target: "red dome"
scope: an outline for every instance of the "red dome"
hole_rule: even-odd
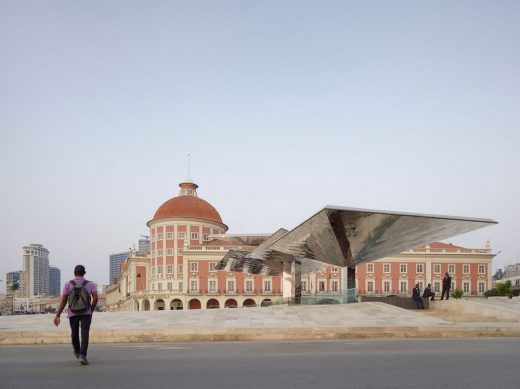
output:
[[[223,224],[222,220],[219,214],[213,206],[203,199],[191,196],[178,196],[180,197],[175,197],[167,201],[159,207],[154,216],[153,220],[175,217],[186,217],[203,219],[217,222]]]
[[[181,183],[181,195],[171,199],[162,204],[157,210],[152,220],[153,221],[160,219],[171,218],[190,218],[201,219],[222,224],[227,228],[223,223],[221,217],[216,209],[206,201],[196,196],[196,191],[197,185],[190,182],[186,183]],[[186,194],[190,195],[183,195],[183,189]]]

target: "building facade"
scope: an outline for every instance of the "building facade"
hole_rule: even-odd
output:
[[[516,263],[514,264],[510,264],[505,266],[504,269],[504,274],[502,279],[497,282],[504,282],[511,281],[512,286],[516,287],[520,287],[520,263]]]
[[[255,275],[238,272],[216,271],[218,263],[230,249],[252,251],[270,235],[226,235],[228,228],[213,205],[198,197],[196,184],[187,181],[180,184],[179,195],[167,201],[158,208],[153,218],[147,224],[150,230],[150,254],[133,250],[123,265],[119,278],[106,288],[107,305],[113,309],[130,310],[159,310],[223,308],[249,306],[263,306],[282,302],[282,281],[280,276]],[[356,286],[358,295],[385,295],[396,294],[410,296],[416,282],[423,289],[429,282],[436,291],[441,291],[443,274],[448,272],[452,275],[453,288],[461,289],[466,296],[476,296],[482,294],[491,287],[491,263],[494,256],[489,246],[483,249],[469,249],[435,241],[428,246],[418,248],[356,267]],[[346,287],[341,268],[329,266],[313,274],[301,275],[302,301],[306,299],[321,303],[331,303],[343,301],[343,292]]]
[[[111,283],[115,282],[118,278],[120,274],[120,270],[123,263],[127,260],[130,253],[128,252],[123,252],[119,253],[113,254],[109,256],[109,282]]]
[[[32,244],[23,247],[23,268],[20,287],[22,296],[27,297],[38,295],[48,295],[49,291],[49,250],[48,250],[40,244]]]
[[[50,266],[49,269],[49,296],[60,296],[61,294],[61,270],[58,268]]]
[[[179,195],[167,201],[158,208],[152,220],[147,223],[150,230],[150,251],[148,255],[138,252],[132,252],[125,264],[117,283],[106,288],[107,304],[112,306],[115,304],[122,309],[135,310],[153,310],[198,309],[266,305],[272,303],[273,298],[280,295],[281,281],[279,277],[263,276],[221,271],[216,271],[216,265],[229,249],[253,250],[261,241],[266,239],[267,235],[258,235],[238,236],[232,239],[221,240],[215,237],[224,235],[228,229],[213,206],[198,196],[196,184],[189,180],[180,184]]]
[[[434,242],[429,245],[406,251],[394,256],[374,261],[357,267],[356,276],[356,282],[358,294],[383,295],[396,294],[409,295],[416,283],[423,290],[427,284],[431,284],[433,291],[439,294],[442,290],[442,281],[446,271],[450,274],[452,281],[452,292],[456,289],[462,290],[464,296],[479,296],[492,287],[492,260],[494,256],[488,243],[484,249],[470,249],[440,242]]]

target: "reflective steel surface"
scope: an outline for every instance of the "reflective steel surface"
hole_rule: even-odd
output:
[[[362,263],[386,257],[433,242],[449,238],[497,223],[493,220],[450,216],[432,215],[370,210],[332,206],[326,207],[289,232],[279,230],[252,252],[248,253],[235,250],[230,250],[218,265],[218,270],[237,271],[259,274],[280,275],[283,270],[282,265],[284,261],[301,261],[301,273],[310,273],[330,265],[342,267],[353,267]]]

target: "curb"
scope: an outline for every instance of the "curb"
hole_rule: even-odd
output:
[[[344,327],[306,328],[263,328],[197,329],[150,329],[128,330],[93,330],[90,334],[90,343],[133,343],[166,342],[240,341],[278,341],[301,340],[368,339],[439,338],[469,338],[492,337],[520,337],[520,328],[516,326],[507,327],[503,326],[499,327],[490,326],[480,327],[455,327],[434,326],[430,327]],[[11,331],[9,332],[0,332],[0,345],[69,344],[70,340],[70,331]]]

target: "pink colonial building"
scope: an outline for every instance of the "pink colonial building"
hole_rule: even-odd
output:
[[[456,289],[462,290],[464,295],[471,296],[482,295],[487,289],[491,288],[492,266],[493,255],[488,241],[485,249],[470,249],[439,242],[434,242],[429,245],[406,251],[394,256],[385,258],[356,267],[356,283],[359,295],[369,294],[382,295],[394,294],[409,295],[417,282],[422,290],[429,282],[433,289],[436,293],[442,292],[442,278],[447,271],[452,279],[452,292]]]
[[[217,210],[206,201],[198,197],[196,184],[190,181],[181,182],[179,195],[170,199],[161,205],[147,224],[150,230],[151,245],[149,255],[133,251],[122,267],[120,276],[116,282],[106,287],[106,303],[111,309],[124,310],[155,310],[200,309],[263,306],[282,302],[281,277],[215,270],[218,263],[231,248],[251,252],[271,234],[245,235],[225,235],[228,229]],[[415,283],[419,283],[422,290],[430,282],[435,292],[441,292],[443,274],[448,271],[452,277],[453,287],[460,289],[467,295],[476,296],[491,288],[492,260],[494,256],[488,243],[484,249],[468,249],[444,243],[434,242],[427,246],[418,248],[356,267],[356,286],[358,295],[385,295],[396,294],[409,296]],[[330,265],[317,273],[301,275],[302,302],[307,298],[317,303],[343,302],[343,269]]]
[[[170,199],[161,205],[147,224],[150,229],[151,246],[149,255],[141,256],[137,253],[132,253],[122,268],[121,274],[117,282],[107,288],[107,303],[120,309],[135,310],[154,310],[197,309],[268,305],[281,296],[281,278],[275,277],[220,271],[216,271],[217,264],[230,248],[251,251],[270,235],[228,236],[224,239],[220,239],[228,230],[217,210],[206,201],[198,197],[196,184],[188,180],[180,184],[179,196]]]

